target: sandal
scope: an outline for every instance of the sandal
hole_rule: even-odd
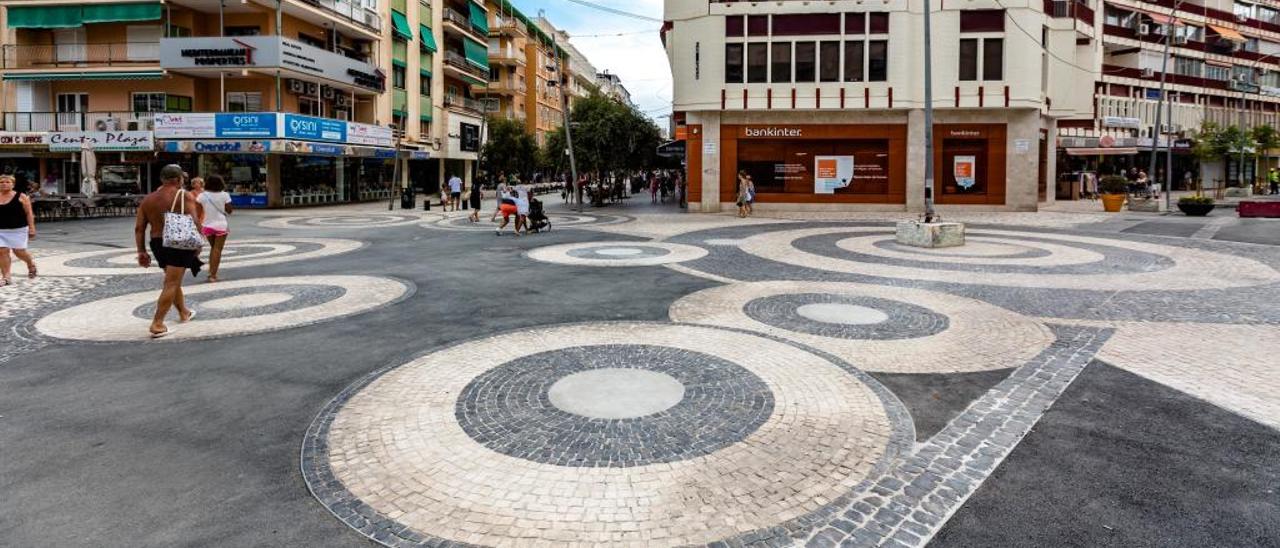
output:
[[[12,284],[12,280],[9,278],[0,278],[0,287],[2,287],[7,286]]]
[[[162,338],[167,336],[172,332],[168,329],[158,332],[153,332],[155,331],[150,332],[150,339],[157,339]]]
[[[38,274],[37,268],[33,266],[33,267],[29,268],[28,273],[28,278],[31,279],[36,279]]]

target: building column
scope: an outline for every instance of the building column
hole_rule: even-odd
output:
[[[1018,211],[1036,211],[1038,207],[1038,184],[1039,162],[1038,148],[1041,119],[1038,111],[1027,109],[1009,110],[1005,147],[1006,159],[1006,209]],[[1026,152],[1019,152],[1017,146],[1021,140],[1026,146]]]
[[[268,193],[267,202],[268,207],[274,208],[283,206],[282,181],[281,175],[282,156],[275,154],[266,154],[267,174],[267,189]]]
[[[721,116],[720,112],[704,112],[690,113],[688,124],[701,124],[702,129],[701,144],[697,150],[686,150],[687,155],[699,155],[701,160],[701,195],[700,212],[713,213],[722,211],[720,198],[721,186]]]
[[[906,194],[906,211],[910,212],[921,213],[925,211],[924,199],[925,155],[926,157],[924,111],[920,109],[913,109],[908,112],[908,127],[906,153],[907,153],[905,190]],[[935,178],[937,166],[935,166]]]

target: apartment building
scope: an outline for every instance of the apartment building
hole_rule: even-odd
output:
[[[606,70],[596,74],[596,85],[599,90],[603,94],[627,105],[633,105],[630,93],[623,84],[620,77]]]
[[[571,109],[576,100],[588,97],[599,90],[596,78],[597,70],[584,53],[571,43],[569,34],[555,26],[541,14],[536,20],[536,24],[544,32],[552,36],[556,43],[561,46],[568,57],[569,74],[570,79],[565,89],[567,94],[567,103]]]
[[[377,58],[384,23],[375,5],[325,0],[315,3],[295,1],[222,3],[193,0],[158,2],[88,2],[3,1],[2,112],[0,141],[5,169],[65,193],[79,192],[84,177],[93,176],[99,192],[138,193],[154,187],[157,164],[180,163],[192,174],[220,174],[229,180],[236,204],[248,208],[356,201],[388,196],[394,158],[393,137],[379,103],[387,84]],[[99,168],[92,174],[79,172],[82,147],[96,152]]]

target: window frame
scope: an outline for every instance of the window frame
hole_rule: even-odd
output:
[[[745,57],[747,48],[745,42],[725,42],[725,64],[724,75],[726,84],[741,84],[746,82],[746,66]],[[736,59],[736,78],[731,77],[732,71],[735,65],[732,61]],[[736,55],[730,50],[737,49]]]

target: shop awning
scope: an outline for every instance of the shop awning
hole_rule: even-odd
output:
[[[425,51],[436,52],[438,48],[431,29],[425,25],[420,25],[420,48]]]
[[[465,57],[468,62],[477,67],[486,71],[489,71],[489,65],[487,47],[479,42],[464,37],[463,41]]]
[[[1146,16],[1156,23],[1161,25],[1176,24],[1181,24],[1181,22],[1174,17],[1144,10],[1134,10]]]
[[[1114,147],[1112,148],[1069,148],[1065,149],[1069,156],[1098,156],[1121,155],[1134,155],[1138,153],[1137,147]]]
[[[1222,38],[1236,42],[1245,42],[1246,38],[1235,30],[1214,25],[1206,25]]]
[[[487,13],[482,5],[473,0],[470,4],[469,18],[471,25],[477,29],[482,35],[487,35],[489,31],[487,23]]]
[[[80,27],[83,23],[83,11],[80,5],[74,6],[15,6],[7,8],[7,24],[9,28],[30,28],[35,29],[68,28]]]
[[[425,69],[420,69],[420,76],[426,78],[431,78],[433,73],[429,70],[424,68]]]
[[[394,36],[407,41],[411,41],[413,37],[406,15],[396,10],[391,10],[391,14],[393,26],[393,32]]]
[[[110,4],[87,4],[83,6],[83,23],[135,22],[140,21],[155,21],[161,19],[162,13],[161,3],[132,3]]]
[[[6,81],[53,81],[76,80],[148,80],[161,79],[164,75],[163,71],[120,71],[98,72],[52,72],[44,71],[37,73],[5,73],[2,79]]]

